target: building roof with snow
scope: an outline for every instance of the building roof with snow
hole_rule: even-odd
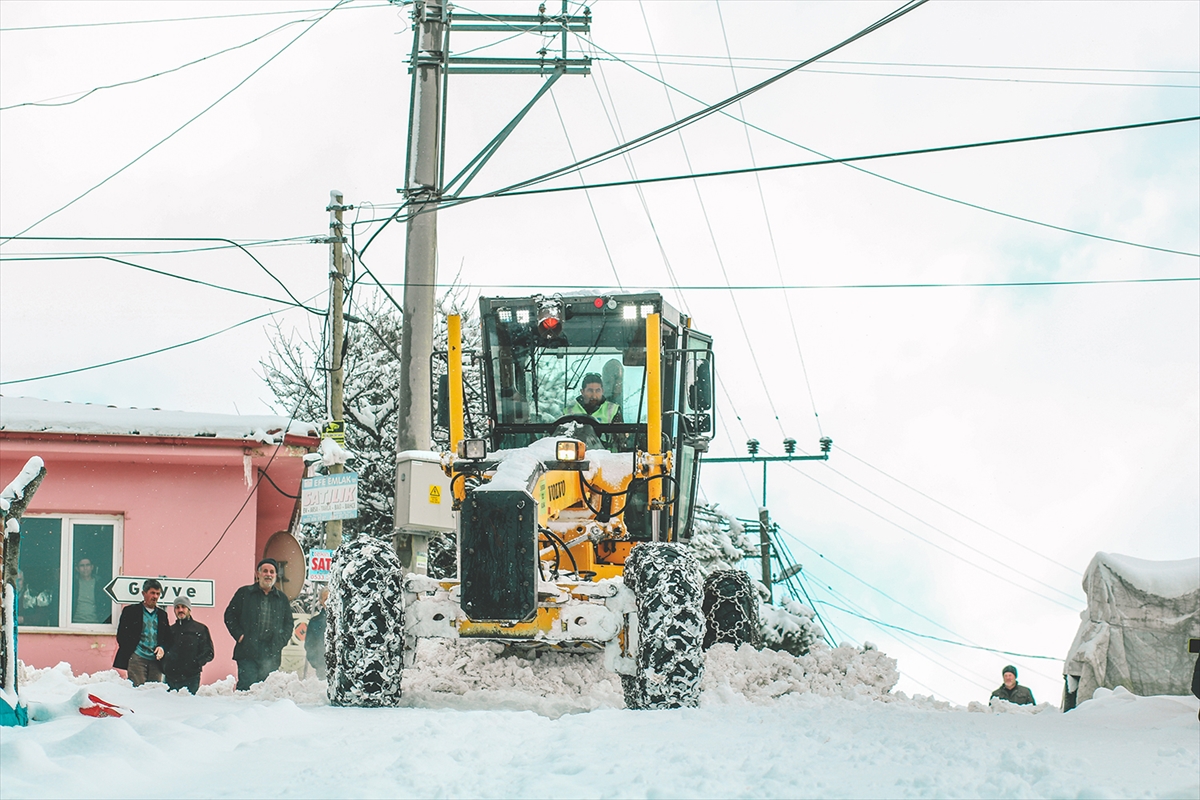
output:
[[[46,433],[100,436],[124,436],[190,438],[195,437],[250,441],[273,444],[279,442],[281,433],[291,437],[319,438],[316,425],[273,415],[243,415],[128,408],[88,403],[54,402],[35,398],[0,396],[0,431],[15,433]]]

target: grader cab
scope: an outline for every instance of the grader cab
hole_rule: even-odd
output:
[[[702,578],[688,547],[701,459],[714,428],[712,340],[655,293],[480,299],[481,341],[468,366],[464,362],[460,319],[449,318],[449,342],[438,412],[451,446],[441,460],[456,511],[457,569],[455,578],[409,573],[404,579],[404,631],[409,655],[420,636],[498,640],[516,647],[586,650],[604,648],[606,665],[621,675],[626,701],[631,708],[658,708],[696,705],[703,668],[703,648],[714,641],[749,641],[757,635],[757,604],[747,575],[734,571]]]

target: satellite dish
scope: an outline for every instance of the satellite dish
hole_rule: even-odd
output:
[[[278,531],[271,536],[263,552],[263,558],[273,558],[278,564],[278,585],[290,601],[295,601],[302,591],[306,578],[306,561],[302,548],[296,538],[286,531]]]

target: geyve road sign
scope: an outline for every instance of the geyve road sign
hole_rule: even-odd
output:
[[[215,584],[213,580],[199,579],[182,579],[159,577],[155,579],[164,587],[159,603],[165,607],[171,606],[178,596],[186,596],[193,606],[210,607],[215,606]],[[118,604],[129,604],[142,602],[142,586],[149,576],[120,576],[107,583],[105,590]]]

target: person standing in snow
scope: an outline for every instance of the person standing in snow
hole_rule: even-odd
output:
[[[180,595],[174,602],[175,623],[171,629],[174,643],[163,659],[162,668],[169,690],[177,691],[186,687],[193,696],[198,692],[203,666],[214,659],[214,647],[208,627],[193,619],[190,600],[184,595]]]
[[[318,678],[322,680],[326,680],[327,668],[325,657],[325,645],[324,641],[327,628],[327,603],[329,592],[328,588],[322,588],[319,597],[319,612],[309,620],[305,637],[305,648],[307,661],[314,669]]]
[[[143,603],[127,606],[121,612],[116,636],[118,648],[113,664],[114,668],[126,670],[129,678],[135,687],[150,681],[159,683],[163,677],[159,661],[173,642],[172,633],[166,611],[157,605],[162,593],[162,586],[156,579],[147,579],[141,589]]]
[[[293,620],[289,599],[276,585],[279,564],[273,559],[263,558],[256,567],[256,582],[238,589],[233,596],[224,613],[224,621],[229,632],[236,642],[233,655],[238,667],[237,690],[245,690],[255,683],[260,682],[280,666],[282,650],[292,636]]]
[[[1035,701],[1031,691],[1026,687],[1017,684],[1017,667],[1008,664],[1002,669],[1003,685],[992,692],[991,697],[1004,700],[1017,705],[1036,705]]]

